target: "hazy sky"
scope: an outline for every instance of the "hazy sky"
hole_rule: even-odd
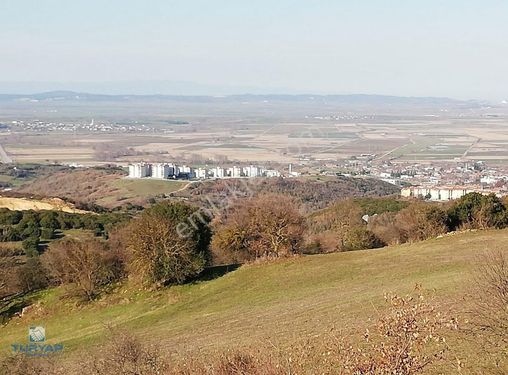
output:
[[[333,93],[368,93],[469,98],[508,99],[508,0],[270,0],[0,0],[0,81],[135,81],[156,80],[189,81],[208,84],[281,88],[294,92]]]

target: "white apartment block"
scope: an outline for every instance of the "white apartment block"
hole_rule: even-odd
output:
[[[151,172],[151,167],[149,164],[141,163],[137,163],[129,165],[129,177],[132,178],[142,178],[150,176]]]
[[[458,199],[469,193],[477,192],[485,195],[493,193],[499,194],[493,190],[483,189],[476,187],[472,186],[468,187],[459,186],[445,187],[437,187],[409,187],[401,189],[401,196],[406,197],[423,198],[428,199],[432,201],[446,201],[451,200]]]
[[[238,178],[242,176],[242,172],[241,168],[240,168],[236,166],[231,167],[233,168],[228,168],[227,171],[227,175],[230,177],[234,178]]]
[[[192,172],[192,168],[188,166],[184,165],[180,168],[179,172],[182,173],[190,173]]]
[[[257,177],[261,176],[261,170],[259,167],[251,165],[252,166],[245,167],[243,168],[243,172],[246,177]]]
[[[179,168],[179,173],[177,174],[187,174],[190,178],[194,177],[194,172],[193,168],[189,166],[183,165],[183,166]]]
[[[262,167],[253,165],[245,167],[234,166],[229,168],[218,166],[207,168],[194,168],[190,166],[184,165],[179,166],[175,164],[165,163],[143,163],[133,163],[128,166],[129,172],[129,178],[141,178],[150,177],[156,179],[168,179],[173,177],[187,179],[198,178],[196,179],[217,178],[235,178],[274,177],[278,177],[282,174],[277,170],[272,169],[268,170]],[[291,172],[290,176],[294,177],[300,174],[295,172]]]
[[[197,168],[195,171],[195,177],[199,179],[204,179],[208,177],[208,174],[206,169],[202,168]]]
[[[152,165],[152,170],[151,174],[152,178],[163,179],[167,179],[172,173],[173,168],[170,165],[161,163],[157,163]]]
[[[224,178],[225,176],[225,172],[223,168],[219,167],[215,167],[211,169],[211,174],[212,172],[213,177],[218,178]]]
[[[281,175],[279,171],[275,170],[266,170],[265,173],[266,177],[280,177],[280,175]]]

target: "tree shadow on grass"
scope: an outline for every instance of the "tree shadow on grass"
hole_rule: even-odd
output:
[[[228,273],[237,270],[242,264],[229,264],[227,265],[222,265],[206,267],[196,278],[191,281],[192,282],[210,281],[223,276]]]

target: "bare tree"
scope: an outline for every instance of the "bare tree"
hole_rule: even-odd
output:
[[[0,296],[2,296],[8,287],[9,272],[8,269],[8,260],[3,257],[0,257]]]
[[[18,291],[16,287],[17,281],[15,277],[16,273],[15,271],[17,266],[15,258],[8,249],[0,249],[0,298],[17,292]]]
[[[49,271],[52,278],[61,284],[72,284],[89,300],[93,299],[97,294],[100,287],[120,277],[122,273],[122,267],[121,260],[117,258],[115,254],[110,251],[104,243],[98,240],[82,241],[71,239],[58,241],[50,245],[48,250],[42,256],[42,261]]]
[[[476,269],[474,273],[474,284],[472,292],[473,308],[469,313],[472,338],[476,343],[482,343],[478,346],[486,353],[484,357],[490,361],[499,374],[505,374],[508,369],[507,355],[508,351],[508,254],[499,250],[493,250],[484,253],[478,257]]]

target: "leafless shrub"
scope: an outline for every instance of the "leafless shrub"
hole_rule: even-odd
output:
[[[182,363],[177,364],[173,369],[173,374],[184,375],[279,375],[292,374],[288,367],[282,365],[275,360],[268,354],[258,351],[248,350],[238,351],[227,352],[217,355],[208,362],[188,360]]]
[[[419,241],[438,236],[447,232],[447,216],[445,211],[438,206],[421,203],[422,204],[414,204],[400,211],[396,216],[396,225],[400,232],[401,236],[401,242],[412,242]]]
[[[19,290],[23,292],[30,292],[30,291],[42,289],[48,286],[47,270],[45,269],[40,261],[39,256],[34,258],[28,258],[25,263],[17,268],[15,274]]]
[[[508,368],[508,255],[500,250],[486,252],[478,257],[476,269],[474,273],[474,284],[472,292],[473,308],[470,312],[470,329],[466,330],[474,341],[483,352],[485,357],[499,374],[507,374]]]
[[[400,297],[396,295],[386,295],[385,298],[391,307],[389,313],[380,319],[374,332],[366,331],[364,338],[365,346],[357,347],[350,346],[342,349],[342,366],[344,374],[395,374],[406,375],[422,373],[426,368],[445,359],[445,354],[448,349],[443,333],[448,328],[457,329],[457,320],[446,318],[430,304],[426,302],[422,294],[418,293],[414,296]]]
[[[123,270],[122,262],[114,252],[109,251],[106,245],[98,240],[82,241],[72,239],[68,239],[52,243],[42,257],[43,263],[50,273],[52,278],[61,284],[71,284],[76,287],[78,292],[90,300],[96,297],[101,287],[121,277]]]
[[[476,307],[475,311],[479,318],[477,324],[480,329],[498,337],[505,345],[508,345],[508,256],[500,251],[491,251],[484,254],[480,257],[478,267],[476,271],[475,278],[477,291],[476,296]]]
[[[42,357],[31,357],[24,354],[19,354],[17,355],[8,357],[0,362],[0,375],[63,375],[68,373],[56,365],[55,362],[52,358]]]
[[[395,245],[401,243],[401,235],[400,230],[397,226],[395,220],[396,213],[391,212],[387,212],[376,216],[369,219],[368,228],[383,242],[388,245]]]
[[[109,345],[107,345],[101,353],[90,356],[85,362],[80,364],[80,368],[87,374],[94,375],[157,375],[170,374],[169,367],[167,363],[159,351],[156,347],[144,344],[137,338],[122,332],[112,331],[112,339]]]

